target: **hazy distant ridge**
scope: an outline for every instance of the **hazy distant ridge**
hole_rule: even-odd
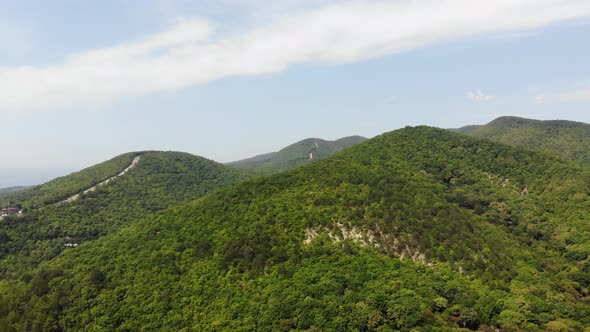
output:
[[[359,136],[348,136],[333,141],[329,141],[317,138],[308,138],[290,145],[276,152],[272,152],[233,162],[227,163],[226,165],[238,168],[253,169],[264,174],[272,174],[291,169],[311,162],[329,157],[341,150],[367,140],[367,138]]]

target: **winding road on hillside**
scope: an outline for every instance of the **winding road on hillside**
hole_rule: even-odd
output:
[[[134,168],[135,168],[138,163],[140,159],[140,156],[136,156],[133,160],[130,165],[118,174],[107,179],[102,182],[101,182],[96,185],[85,190],[78,194],[72,196],[60,202],[61,203],[70,203],[78,199],[81,194],[86,194],[95,190],[99,187],[105,185],[111,181],[115,179],[124,175]]]

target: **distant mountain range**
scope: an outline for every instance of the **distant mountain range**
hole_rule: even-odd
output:
[[[118,330],[123,331],[159,330],[378,331],[584,331],[590,322],[590,168],[584,161],[581,145],[589,145],[584,135],[587,125],[560,121],[550,122],[504,117],[484,126],[457,129],[460,133],[423,126],[400,129],[366,140],[358,136],[331,142],[310,138],[276,152],[225,165],[186,153],[147,151],[129,153],[46,184],[7,194],[12,204],[23,208],[23,215],[6,216],[0,222],[0,331]],[[542,144],[535,145],[526,137],[537,137]]]
[[[256,170],[259,174],[273,174],[281,172],[332,156],[336,152],[367,140],[366,138],[359,136],[349,136],[333,141],[328,141],[316,138],[309,138],[295,143],[284,148],[277,152],[273,152],[238,161],[227,163],[226,165],[239,168]]]
[[[450,130],[478,137],[483,138],[515,146],[531,149],[542,152],[558,155],[563,158],[581,163],[586,165],[590,164],[590,124],[578,122],[559,120],[553,120],[545,121],[506,116],[498,118],[485,125],[472,125]]]
[[[0,168],[0,189],[5,188],[19,186],[29,186],[42,184],[54,178],[68,174],[72,172],[72,169],[50,168],[36,168],[24,169],[4,168]]]
[[[18,191],[23,190],[27,188],[26,186],[15,186],[17,187],[12,187],[0,188],[0,194],[5,194],[12,193]]]

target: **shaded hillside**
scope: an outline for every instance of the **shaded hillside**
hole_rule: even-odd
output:
[[[113,234],[77,247],[44,264],[27,278],[0,281],[0,325],[6,330],[163,330],[290,330],[297,331],[396,330],[447,331],[460,328],[502,327],[505,331],[578,330],[590,324],[590,245],[590,175],[588,170],[578,165],[525,150],[428,127],[416,127],[384,134],[324,160],[277,175],[249,181],[217,191],[184,205],[153,214]]]
[[[590,124],[570,121],[558,120],[541,121],[514,117],[501,117],[489,123],[474,130],[469,130],[465,132],[465,127],[458,129],[467,134],[480,138],[484,138],[512,145],[531,149],[542,152],[558,155],[563,158],[581,163],[586,165],[590,164]]]
[[[237,168],[252,169],[262,174],[273,174],[289,170],[302,165],[308,164],[314,161],[326,158],[341,150],[362,142],[367,139],[360,136],[349,136],[334,141],[330,141],[314,138],[309,138],[298,142],[284,148],[279,151],[265,154],[242,160],[225,164]]]
[[[68,202],[62,200],[86,190],[88,186],[100,182],[90,179],[98,167],[94,167],[50,182],[32,190],[23,197],[30,197],[30,201],[17,202],[20,205],[31,206],[45,200],[46,204],[35,208],[27,208],[22,216],[6,218],[0,222],[0,237],[5,236],[5,241],[0,243],[0,277],[18,277],[31,266],[58,255],[62,251],[113,232],[130,221],[142,218],[149,214],[199,197],[213,190],[251,177],[250,175],[204,158],[177,152],[143,152],[126,154],[112,160],[123,159],[130,162],[129,157],[139,156],[137,164],[125,174],[114,178],[107,183]],[[59,202],[50,204],[45,199],[55,200],[58,196]],[[113,166],[112,171],[120,171]],[[122,166],[130,167],[122,162]]]

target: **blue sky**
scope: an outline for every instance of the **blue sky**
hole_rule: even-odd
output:
[[[370,137],[408,125],[451,127],[485,123],[503,114],[543,119],[565,119],[590,122],[590,2],[583,0],[500,0],[489,3],[462,0],[382,1],[279,1],[241,0],[197,1],[169,0],[50,1],[0,0],[0,97],[1,145],[0,168],[56,168],[79,169],[133,150],[170,150],[183,151],[225,162],[275,150],[308,136],[332,139],[355,134]]]

